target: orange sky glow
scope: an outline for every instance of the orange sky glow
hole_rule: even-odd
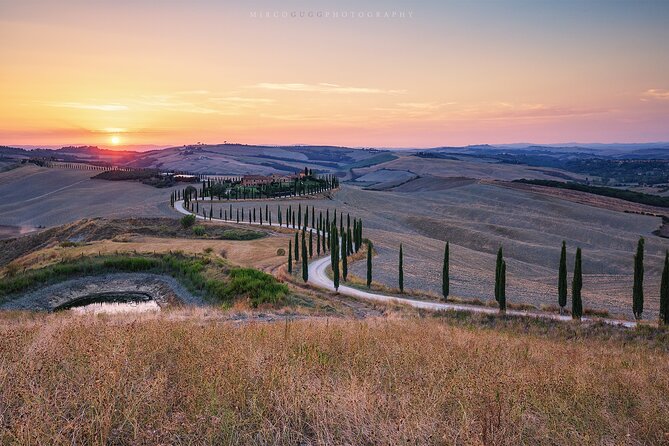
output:
[[[579,1],[551,2],[519,0],[504,2],[471,1],[379,2],[308,2],[257,2],[252,6],[219,1],[168,2],[0,1],[0,145],[45,145],[94,144],[104,146],[238,142],[265,144],[321,144],[387,147],[420,147],[490,143],[643,142],[669,140],[669,10],[668,1]],[[343,11],[411,12],[411,17],[324,18],[322,12]],[[321,17],[290,17],[294,11],[321,11]],[[261,17],[257,11],[280,12],[279,17]]]

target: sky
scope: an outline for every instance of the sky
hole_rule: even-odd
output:
[[[422,147],[495,143],[643,142],[669,141],[669,0],[475,0],[447,1],[312,0],[308,1],[146,0],[0,0],[0,145],[171,145],[232,142],[251,144],[325,144],[358,147]]]

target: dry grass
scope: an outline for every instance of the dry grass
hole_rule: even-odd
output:
[[[4,444],[503,444],[659,444],[669,440],[669,359],[663,350],[592,337],[557,340],[514,332],[453,326],[434,319],[346,321],[320,320],[266,324],[221,324],[189,312],[186,318],[179,312],[160,315],[84,318],[67,315],[4,315],[0,335],[0,441]]]
[[[278,234],[257,240],[241,241],[197,239],[166,238],[131,235],[121,239],[95,241],[71,246],[54,245],[28,254],[11,262],[20,269],[33,269],[56,263],[64,259],[101,254],[128,253],[164,253],[180,251],[186,254],[201,254],[205,252],[211,252],[223,258],[228,258],[234,263],[240,266],[251,267],[265,271],[271,271],[285,262],[285,256],[277,256],[277,249],[287,246],[288,238]]]

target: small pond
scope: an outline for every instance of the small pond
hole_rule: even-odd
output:
[[[101,293],[89,295],[69,302],[55,309],[55,311],[69,310],[78,314],[94,314],[141,313],[153,311],[159,311],[160,307],[157,303],[150,295],[143,293],[124,292],[122,293]]]

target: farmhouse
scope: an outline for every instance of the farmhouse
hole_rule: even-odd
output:
[[[242,185],[245,186],[263,185],[272,183],[272,178],[267,176],[259,175],[244,175],[242,178]]]

